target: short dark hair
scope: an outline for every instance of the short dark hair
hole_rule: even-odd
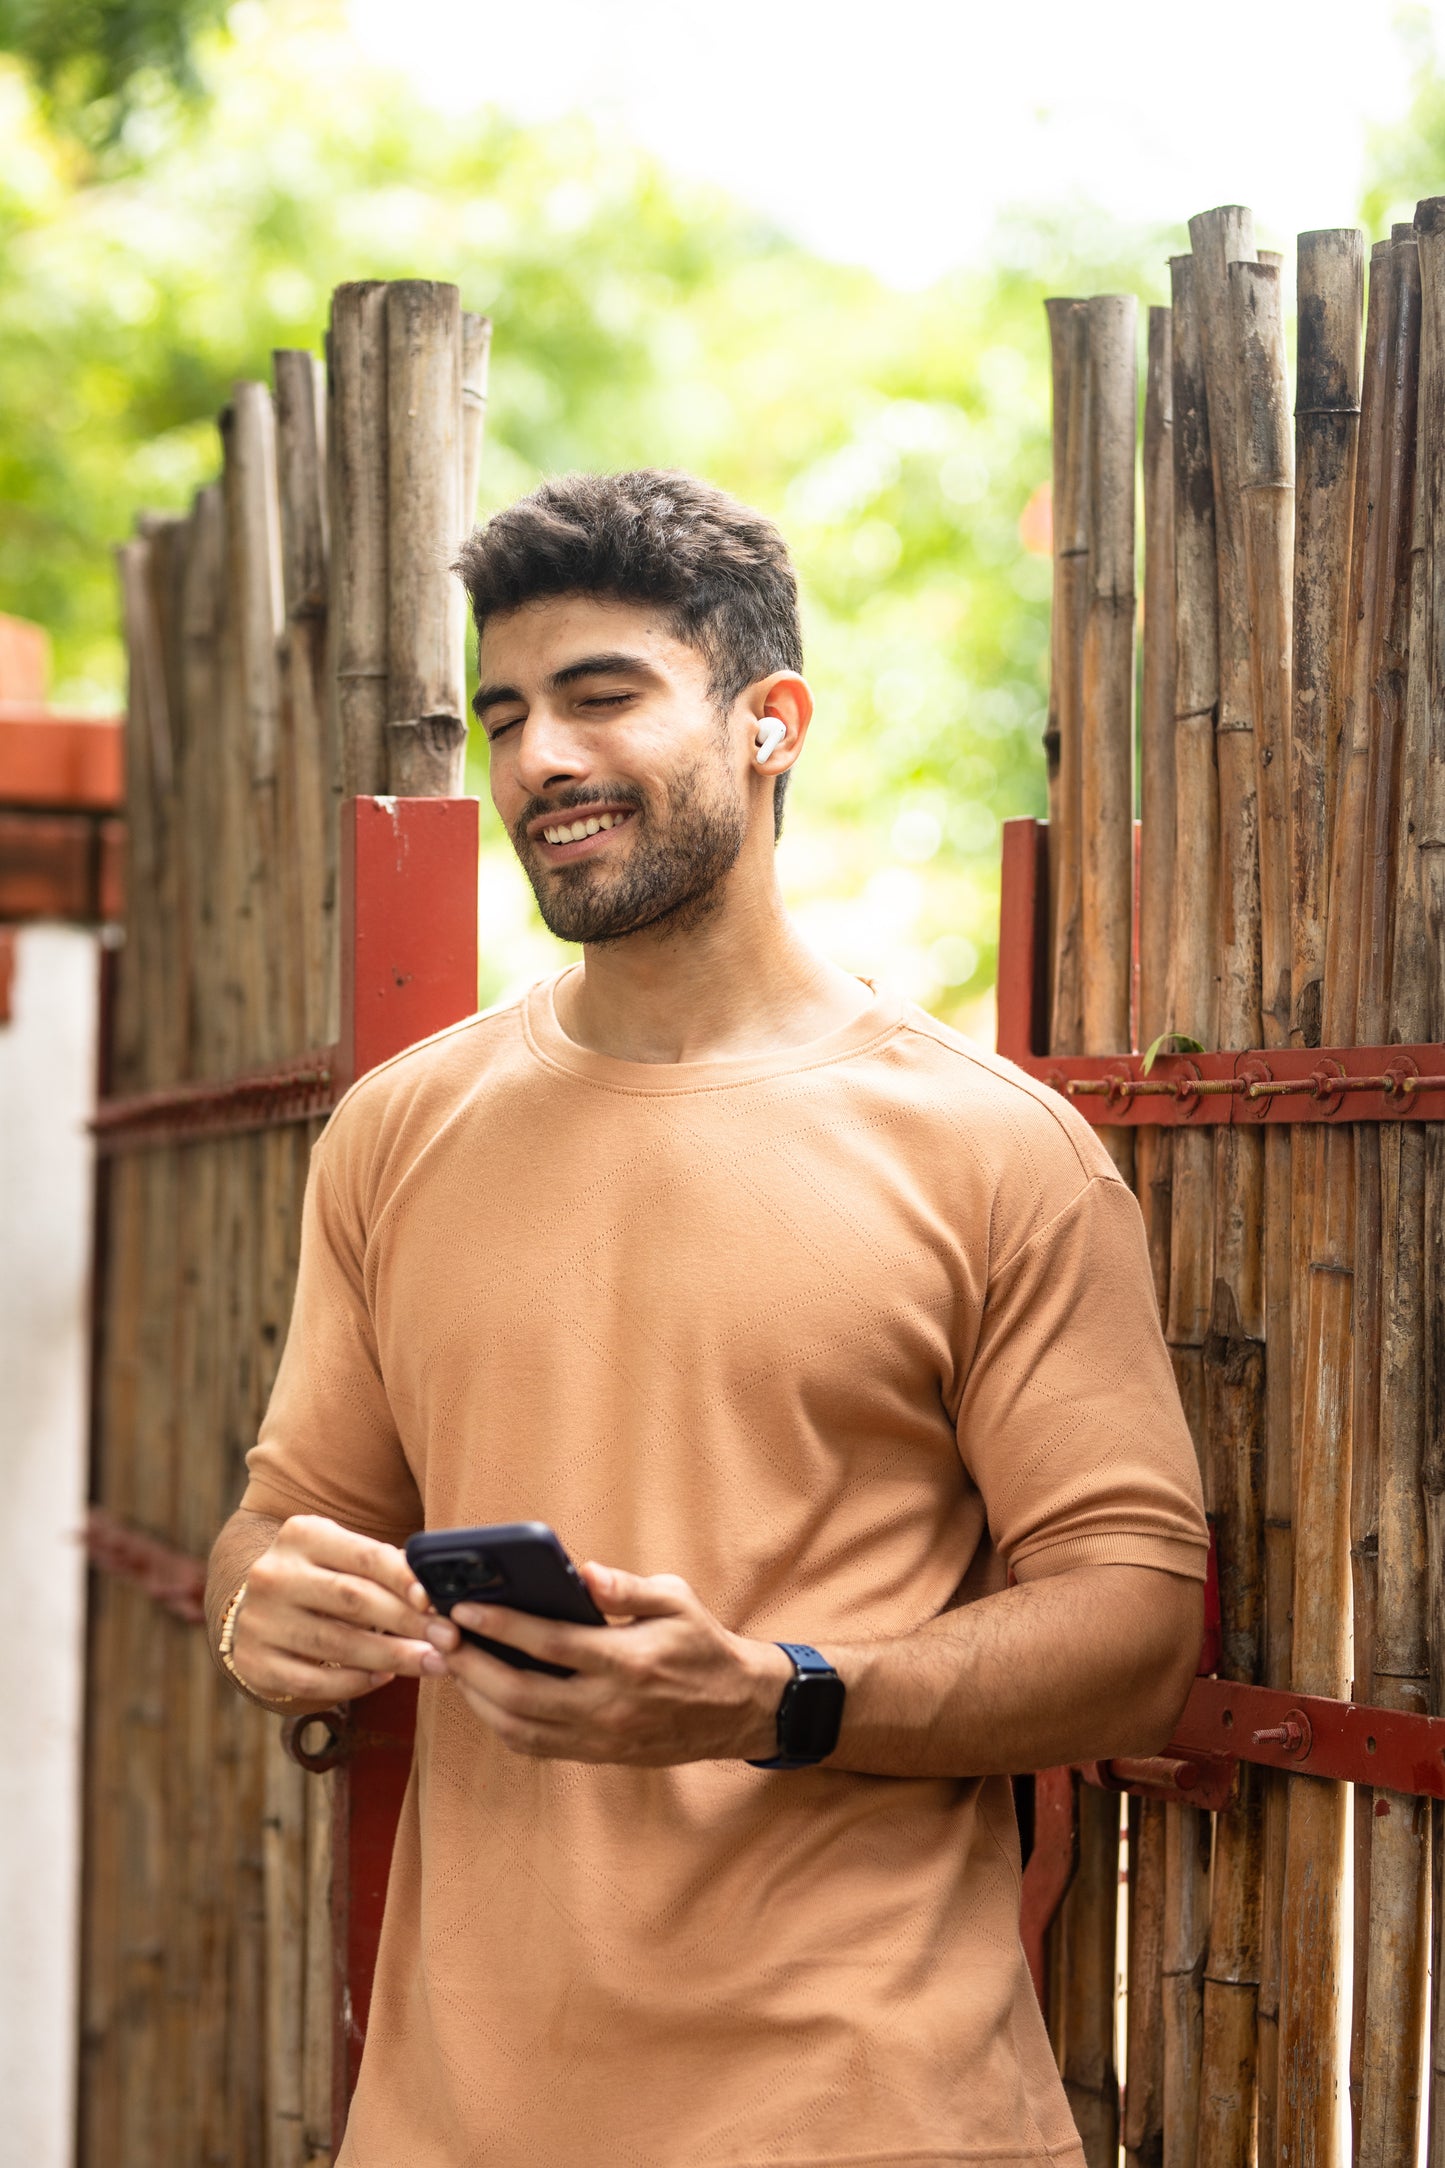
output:
[[[466,590],[480,635],[487,619],[544,597],[581,593],[662,607],[676,636],[698,650],[709,664],[711,696],[726,709],[748,685],[778,670],[802,671],[803,658],[796,578],[785,542],[776,525],[736,499],[683,471],[645,469],[610,475],[577,473],[551,479],[474,531],[463,546],[455,567]],[[775,833],[780,832],[787,775],[777,777],[774,798]]]

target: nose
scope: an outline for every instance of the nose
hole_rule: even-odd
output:
[[[545,706],[538,705],[529,713],[520,730],[517,751],[517,781],[529,796],[539,796],[563,784],[584,780],[591,768],[581,737]]]

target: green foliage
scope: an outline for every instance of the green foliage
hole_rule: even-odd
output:
[[[103,147],[116,141],[141,87],[156,81],[193,94],[200,87],[194,57],[197,39],[223,21],[226,0],[0,0],[0,50],[17,56],[28,67],[52,120],[82,139]]]
[[[1048,381],[1043,292],[1120,286],[1159,293],[1167,241],[1124,242],[1101,225],[1007,228],[994,267],[921,294],[895,294],[866,272],[820,261],[718,195],[679,184],[634,150],[573,121],[525,130],[487,113],[461,124],[420,109],[394,81],[361,68],[330,10],[238,6],[207,106],[139,109],[127,132],[128,169],[86,180],[17,67],[0,77],[0,607],[41,620],[55,637],[59,679],[72,697],[115,698],[122,682],[109,552],[141,507],[177,508],[217,467],[214,421],[235,376],[265,374],[271,347],[318,343],[332,285],[345,278],[416,275],[451,278],[496,324],[483,509],[508,501],[548,470],[678,464],[701,471],[779,518],[799,559],[819,717],[791,799],[780,863],[800,918],[823,947],[859,969],[881,968],[945,1014],[965,1015],[992,980],[999,819],[1042,809],[1049,561],[1021,541],[1020,517],[1048,474]],[[501,849],[484,866],[494,992],[551,955]]]
[[[1445,193],[1445,78],[1430,17],[1422,7],[1401,11],[1395,27],[1413,61],[1413,86],[1409,109],[1403,119],[1373,132],[1362,215],[1372,238],[1387,237],[1393,222],[1411,220],[1418,200]]]

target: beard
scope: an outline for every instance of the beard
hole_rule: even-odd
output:
[[[548,931],[566,942],[594,946],[619,941],[646,930],[680,935],[695,926],[721,904],[723,882],[739,857],[745,835],[745,805],[726,772],[694,764],[669,780],[663,812],[655,818],[646,812],[643,794],[636,786],[578,790],[559,800],[532,800],[513,829],[513,841]],[[525,830],[544,812],[560,817],[603,804],[633,806],[632,839],[622,862],[613,868],[604,857],[550,869],[543,865]]]

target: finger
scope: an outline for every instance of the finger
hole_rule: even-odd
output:
[[[542,1660],[587,1674],[608,1668],[608,1656],[600,1645],[607,1637],[598,1628],[545,1619],[499,1606],[467,1603],[455,1606],[450,1617],[455,1625],[484,1635]],[[438,1647],[446,1645],[433,1628],[428,1629],[429,1636]]]
[[[583,1680],[561,1680],[542,1673],[519,1669],[465,1642],[443,1660],[448,1670],[472,1691],[484,1697],[488,1703],[518,1720],[573,1725],[584,1716],[592,1698]]]
[[[583,1749],[578,1736],[572,1727],[547,1723],[517,1715],[491,1700],[481,1691],[459,1680],[459,1684],[473,1713],[509,1750],[537,1758],[585,1760],[591,1758]]]
[[[421,1630],[417,1609],[374,1581],[323,1567],[306,1560],[297,1562],[286,1584],[286,1599],[297,1606],[338,1620],[406,1638],[416,1636]]]
[[[309,1611],[273,1606],[258,1614],[250,1611],[249,1603],[243,1606],[236,1625],[234,1645],[239,1661],[264,1662],[268,1656],[284,1656],[371,1673],[435,1674],[439,1671],[438,1654],[425,1639],[409,1639],[349,1626]]]
[[[322,1516],[299,1515],[285,1521],[276,1542],[299,1551],[316,1564],[372,1581],[387,1589],[402,1602],[414,1607],[420,1586],[402,1550],[382,1540],[362,1535]]]
[[[676,1575],[639,1576],[590,1561],[581,1566],[581,1574],[599,1607],[610,1617],[635,1619],[674,1616],[688,1613],[697,1607],[697,1600],[688,1583]]]
[[[237,1666],[242,1685],[259,1698],[272,1701],[301,1700],[331,1704],[358,1698],[389,1682],[391,1675],[355,1670],[326,1668],[297,1659],[273,1656],[266,1664],[253,1668]]]

